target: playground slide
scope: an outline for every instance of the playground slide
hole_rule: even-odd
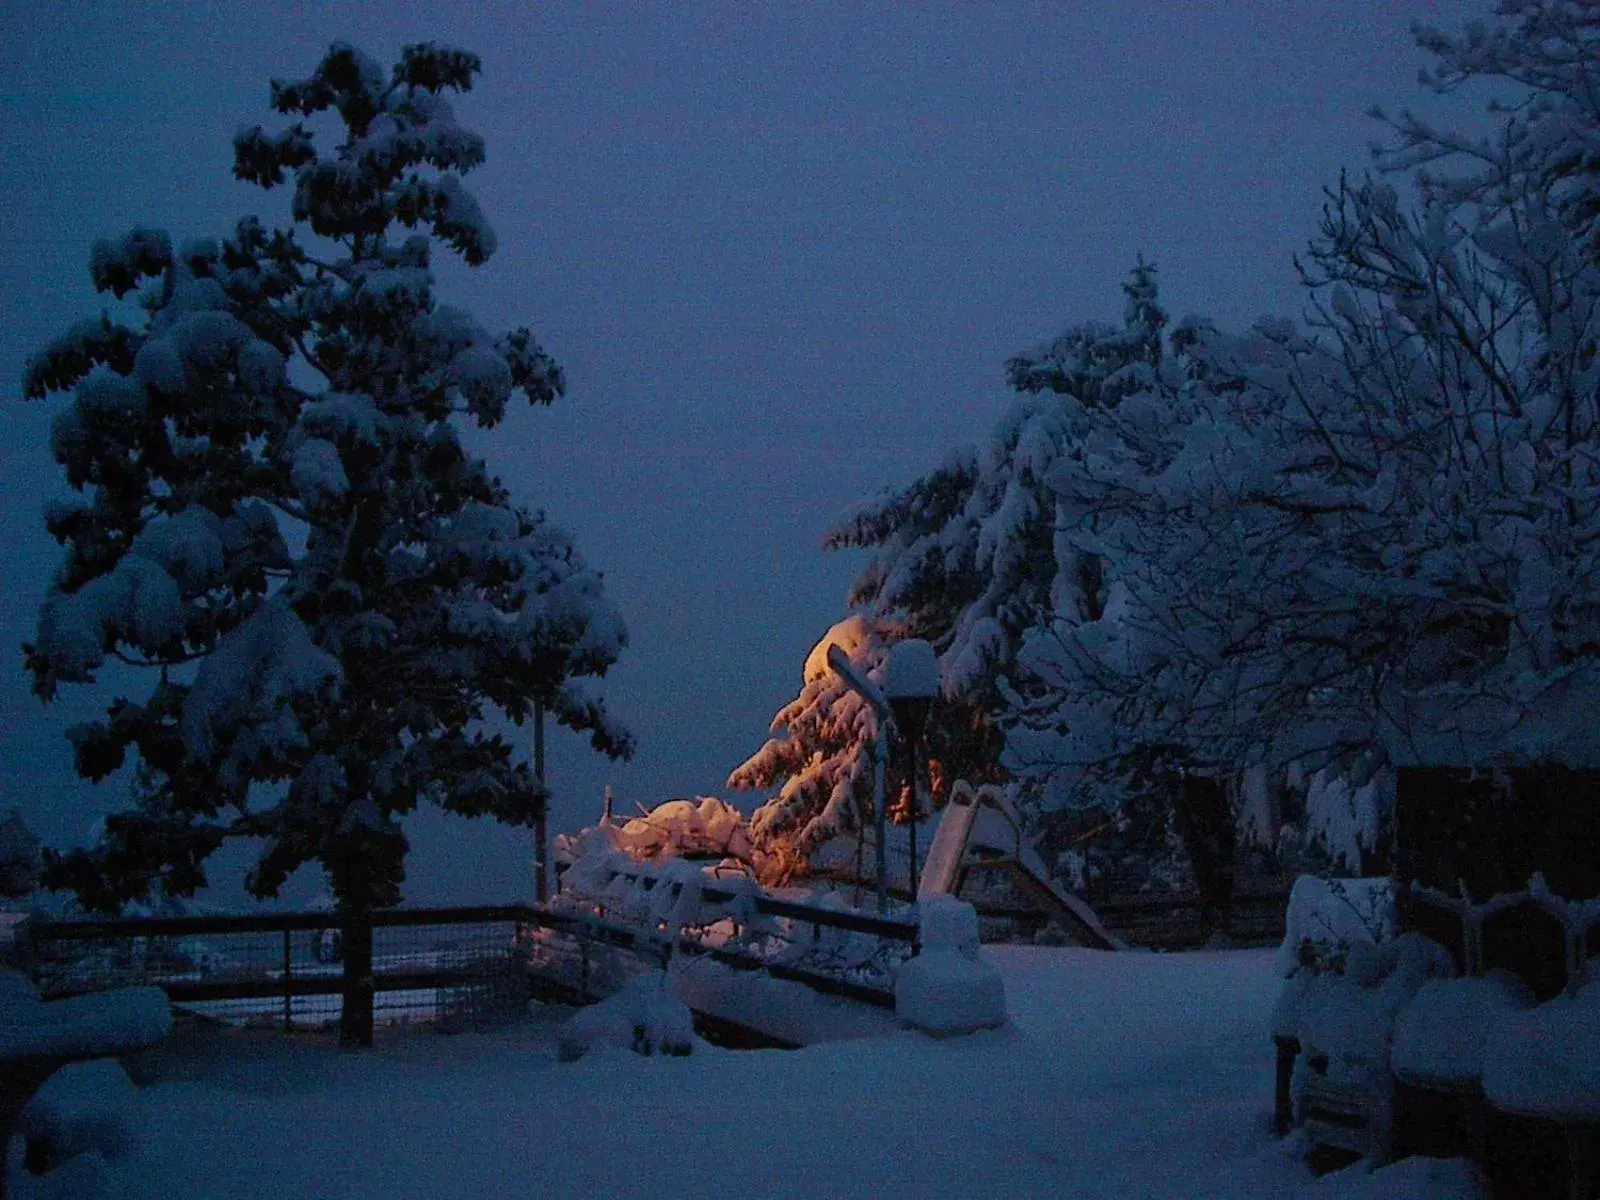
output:
[[[989,785],[976,789],[958,780],[942,816],[920,878],[917,897],[953,893],[960,879],[961,868],[971,849],[987,851],[1009,860],[1018,886],[1085,947],[1111,950],[1127,948],[1105,928],[1091,907],[1057,886],[1034,847],[1021,835],[1016,817],[1000,788]]]

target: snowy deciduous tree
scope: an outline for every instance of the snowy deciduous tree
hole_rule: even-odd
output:
[[[626,641],[622,623],[566,534],[523,505],[461,444],[461,423],[493,428],[516,393],[546,405],[564,391],[562,373],[525,328],[495,336],[434,294],[433,238],[478,265],[495,250],[495,237],[461,178],[485,159],[482,139],[457,123],[445,94],[469,90],[481,64],[474,54],[429,44],[408,46],[390,72],[349,46],[336,43],[306,80],[271,85],[272,106],[283,115],[335,114],[336,143],[324,149],[304,122],[235,137],[235,175],[266,188],[291,183],[294,227],[278,230],[246,217],[229,237],[174,244],[152,229],[94,245],[90,266],[96,289],[139,302],[76,326],[28,363],[25,395],[76,392],[53,422],[52,447],[78,497],[47,506],[48,529],[67,548],[26,655],[36,692],[47,701],[63,683],[92,683],[108,659],[157,677],[144,699],[115,699],[104,720],[71,730],[79,773],[101,780],[133,750],[147,770],[136,808],[109,818],[101,843],[56,862],[54,876],[96,907],[113,907],[160,882],[168,894],[187,894],[204,881],[203,860],[227,838],[259,839],[262,849],[247,884],[268,897],[299,864],[320,861],[345,909],[397,902],[406,844],[398,819],[422,802],[528,825],[546,801],[539,782],[484,720],[496,711],[520,723],[537,697],[606,753],[627,754],[630,740],[579,680],[604,674]]]
[[[1124,590],[1115,622],[1051,630],[1031,656],[1057,702],[1052,714],[1081,740],[1063,756],[1083,763],[1138,743],[1174,742],[1205,764],[1348,757],[1378,748],[1392,763],[1467,766],[1525,763],[1600,766],[1600,745],[1589,719],[1600,685],[1600,592],[1596,592],[1600,420],[1596,328],[1600,305],[1591,196],[1599,35],[1591,4],[1505,3],[1501,13],[1517,23],[1457,39],[1423,31],[1444,64],[1434,78],[1446,89],[1478,74],[1510,78],[1528,91],[1485,139],[1440,132],[1409,116],[1395,122],[1402,144],[1379,158],[1390,169],[1422,167],[1414,209],[1382,180],[1338,187],[1302,269],[1313,305],[1310,331],[1267,325],[1242,338],[1202,337],[1193,381],[1166,427],[1129,438],[1120,460],[1098,470],[1097,521],[1112,507],[1122,514],[1109,550]]]

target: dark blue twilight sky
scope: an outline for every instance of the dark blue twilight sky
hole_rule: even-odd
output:
[[[447,40],[482,54],[485,75],[456,113],[488,140],[489,162],[471,181],[501,243],[487,267],[446,269],[442,291],[493,328],[528,322],[569,373],[570,396],[554,410],[517,412],[487,449],[512,487],[572,529],[628,618],[633,643],[604,688],[640,737],[634,762],[611,765],[562,735],[550,746],[557,829],[592,819],[607,781],[624,804],[720,790],[725,774],[760,744],[773,711],[794,693],[805,652],[835,618],[858,559],[820,551],[823,526],[851,502],[934,464],[949,445],[980,440],[1005,402],[1003,359],[1080,318],[1121,314],[1120,279],[1140,251],[1158,264],[1169,310],[1206,312],[1228,325],[1300,310],[1290,258],[1312,235],[1322,186],[1366,162],[1369,105],[1418,102],[1411,19],[1457,23],[1485,5],[1447,0],[1076,0],[1024,5],[431,3],[6,4],[0,12],[0,385],[0,808],[16,805],[48,841],[77,842],[122,793],[76,782],[63,734],[98,698],[81,688],[46,710],[29,693],[16,646],[30,634],[56,551],[42,530],[40,501],[62,487],[46,449],[52,405],[17,399],[25,355],[98,306],[85,270],[90,240],[143,222],[182,236],[225,232],[243,212],[285,217],[285,201],[232,182],[230,138],[240,123],[267,121],[267,79],[306,74],[331,39],[351,40],[387,64],[404,41]],[[413,822],[412,900],[513,899],[526,893],[528,835],[434,816]],[[318,887],[298,879],[291,900]]]

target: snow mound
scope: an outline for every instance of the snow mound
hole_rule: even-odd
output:
[[[1482,1079],[1484,1048],[1510,1017],[1533,1006],[1533,996],[1525,984],[1509,972],[1495,971],[1484,977],[1427,981],[1397,1017],[1392,1042],[1392,1067],[1397,1076],[1410,1083],[1473,1083]]]
[[[975,961],[951,950],[926,950],[902,966],[895,980],[895,1011],[903,1023],[935,1036],[952,1036],[1005,1025],[1007,1018],[1004,985],[999,972],[985,961]]]
[[[1495,1036],[1488,1040],[1483,1051],[1483,1087],[1493,1106],[1514,1113],[1591,1121],[1600,1119],[1600,980],[1592,980],[1574,995],[1564,995],[1502,1022]]]
[[[171,1028],[171,1009],[165,994],[157,987],[125,988],[40,1004],[30,985],[17,972],[0,972],[0,1060],[36,1055],[92,1056],[110,1054],[151,1044],[166,1036]]]
[[[138,1130],[138,1113],[135,1088],[120,1064],[111,1058],[69,1064],[54,1073],[21,1111],[17,1129],[27,1140],[48,1143],[53,1161],[63,1161],[90,1150],[112,1159],[124,1157],[135,1147]]]
[[[938,1037],[1003,1026],[1007,1020],[1004,986],[998,971],[979,956],[978,921],[974,906],[947,895],[936,895],[918,902],[921,952],[898,970],[895,986],[896,1012],[903,1022]]]
[[[1414,1156],[1375,1170],[1362,1163],[1326,1176],[1300,1193],[1307,1200],[1439,1200],[1488,1200],[1490,1193],[1484,1178],[1475,1166],[1465,1159],[1442,1159]]]
[[[696,1040],[689,1008],[666,990],[664,973],[659,972],[629,980],[616,994],[575,1014],[567,1023],[561,1035],[559,1054],[564,1061],[574,1061],[596,1047],[627,1049],[646,1056],[657,1053],[684,1057],[692,1052]]]

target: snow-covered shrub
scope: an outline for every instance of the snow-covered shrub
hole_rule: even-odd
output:
[[[563,1061],[574,1061],[596,1047],[626,1049],[642,1055],[689,1056],[697,1042],[691,1012],[684,1003],[668,991],[664,972],[654,972],[629,980],[613,996],[582,1009],[567,1021],[560,1035],[559,1054]]]
[[[752,842],[748,822],[737,809],[716,797],[670,800],[619,824],[609,815],[596,825],[568,834],[558,834],[555,840],[556,861],[563,871],[592,854],[616,850],[635,863],[662,863],[681,858],[721,863],[721,873],[755,869],[762,856]]]
[[[1278,972],[1286,978],[1300,972],[1344,974],[1353,948],[1375,946],[1393,937],[1395,929],[1394,884],[1389,878],[1355,879],[1324,879],[1303,874],[1293,885],[1285,914],[1285,935],[1277,954]]]

